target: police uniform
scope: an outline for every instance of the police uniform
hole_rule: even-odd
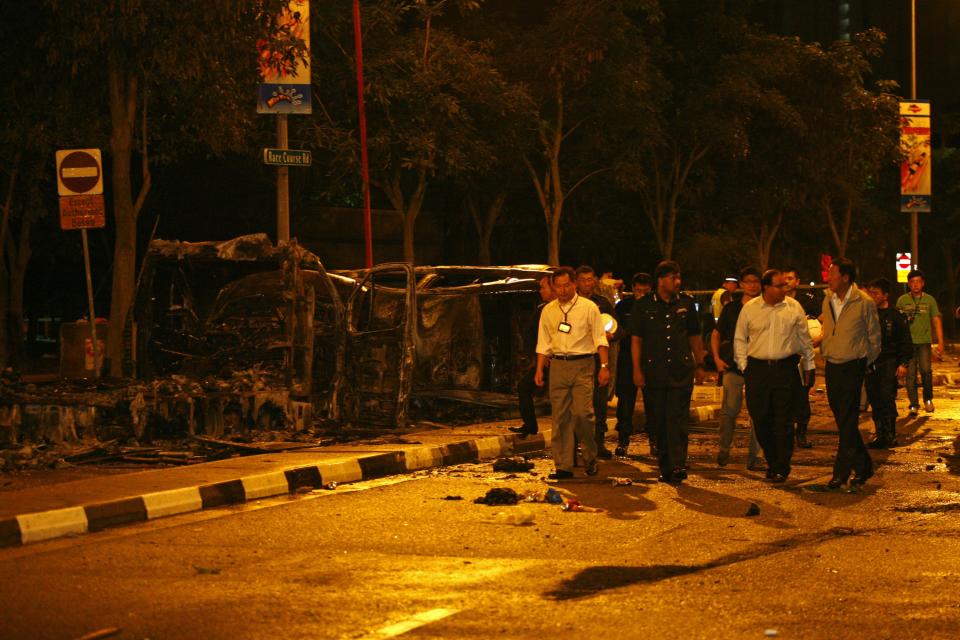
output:
[[[690,342],[690,337],[700,337],[700,324],[694,300],[688,295],[679,295],[670,300],[663,299],[654,291],[641,298],[634,306],[631,321],[631,335],[641,338],[640,366],[645,378],[644,399],[648,430],[656,434],[660,474],[665,479],[672,479],[679,470],[685,474],[689,429],[689,409],[697,364]]]
[[[871,447],[880,448],[894,445],[896,420],[898,414],[896,406],[897,386],[896,370],[900,366],[907,366],[912,356],[913,346],[910,330],[906,317],[899,309],[892,306],[877,310],[881,333],[881,352],[871,369],[866,374],[865,383],[875,425],[876,440],[870,443]]]
[[[601,457],[610,458],[610,453],[605,446],[605,434],[607,430],[607,408],[609,397],[609,385],[600,386],[595,376],[594,381],[593,403],[595,422],[595,440],[598,452]],[[608,298],[598,293],[593,293],[589,299],[597,305],[600,312],[613,316],[615,311],[614,307]],[[595,359],[595,363],[598,368],[601,362],[598,355]],[[615,350],[615,345],[610,344],[611,351]],[[610,362],[614,363],[615,359],[611,357]]]
[[[794,427],[797,446],[801,448],[812,448],[812,444],[806,438],[808,426],[811,416],[809,393],[809,388],[804,385],[795,386],[795,393],[792,403],[792,413],[789,421]],[[818,318],[822,310],[822,297],[810,289],[797,289],[795,299],[801,306],[807,318]]]

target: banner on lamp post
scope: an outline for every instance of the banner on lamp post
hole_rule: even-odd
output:
[[[914,100],[899,102],[900,124],[901,170],[901,212],[909,213],[916,212],[930,212],[932,208],[932,170],[930,102]]]
[[[272,37],[258,39],[257,46],[259,79],[257,113],[266,114],[310,114],[312,110],[310,64],[309,0],[291,0],[274,20]]]

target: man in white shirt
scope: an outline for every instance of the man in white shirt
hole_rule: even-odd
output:
[[[560,267],[552,274],[552,281],[557,297],[543,308],[538,332],[536,385],[544,386],[544,370],[549,360],[549,391],[552,410],[553,431],[551,445],[556,471],[551,477],[559,480],[572,478],[575,453],[575,436],[580,443],[588,476],[598,473],[596,444],[594,436],[593,392],[595,374],[599,385],[604,386],[609,383],[608,345],[599,309],[595,303],[576,294],[576,275],[569,267]],[[599,358],[599,371],[595,369],[594,354]]]
[[[803,308],[796,300],[785,296],[783,273],[775,269],[768,269],[761,277],[761,295],[745,304],[738,319],[734,342],[734,356],[738,366],[744,373],[747,406],[759,441],[768,464],[767,477],[775,483],[784,483],[790,474],[794,439],[791,417],[798,384],[811,386],[815,373],[814,355]],[[798,374],[798,363],[803,358],[804,381]]]

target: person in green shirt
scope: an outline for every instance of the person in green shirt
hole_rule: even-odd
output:
[[[919,411],[919,403],[916,376],[919,368],[923,388],[924,410],[929,413],[934,411],[933,399],[932,350],[939,358],[943,355],[944,341],[941,315],[935,298],[924,292],[925,278],[922,271],[915,269],[908,274],[908,284],[909,292],[900,296],[895,305],[906,315],[909,324],[913,346],[913,355],[909,364],[906,381],[907,392],[910,404],[909,415],[916,416]],[[932,345],[935,336],[937,345]]]

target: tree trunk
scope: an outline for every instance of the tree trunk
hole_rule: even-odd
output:
[[[560,266],[559,252],[560,238],[560,221],[562,213],[562,203],[556,203],[555,211],[551,211],[547,218],[548,234],[548,264],[554,266]]]
[[[942,312],[944,328],[947,335],[951,338],[955,337],[956,322],[955,313],[957,306],[957,266],[955,263],[952,244],[948,241],[943,241],[940,243],[945,264],[946,282],[946,311]]]
[[[21,223],[18,244],[15,259],[12,254],[9,263],[9,305],[7,309],[8,327],[5,335],[9,336],[10,347],[7,356],[7,365],[18,368],[22,363],[24,338],[23,331],[24,303],[24,285],[26,269],[31,255],[30,242],[32,227],[31,221],[25,216]]]
[[[109,64],[109,85],[111,122],[112,128],[110,142],[112,162],[112,184],[114,207],[115,243],[107,354],[110,365],[109,374],[117,378],[123,375],[123,334],[134,291],[136,248],[136,222],[137,212],[134,205],[131,170],[134,126],[136,115],[138,84],[136,75],[125,72],[115,55],[111,56]]]

